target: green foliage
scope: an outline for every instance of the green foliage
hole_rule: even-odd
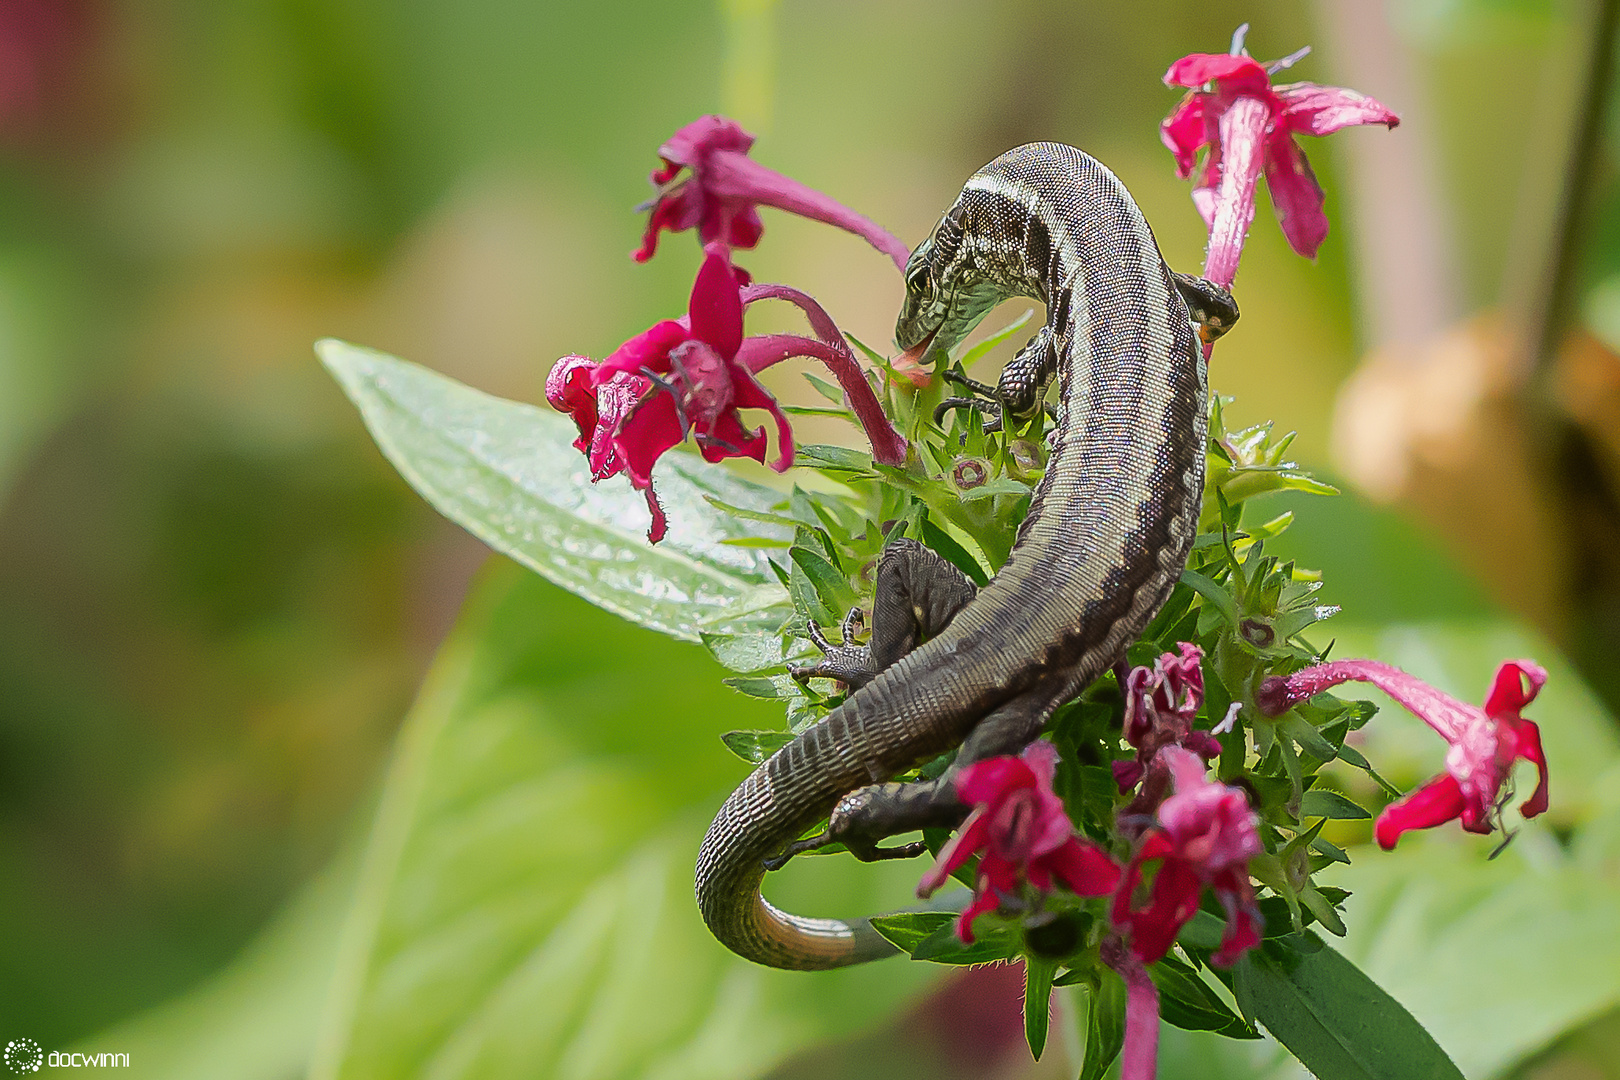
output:
[[[1430,1080],[1461,1080],[1462,1074],[1424,1028],[1399,1003],[1314,935],[1309,933],[1266,941],[1243,955],[1232,973],[1234,993],[1244,1014],[1258,1020],[1315,1075],[1340,1080],[1395,1080],[1421,1076]]]
[[[807,1010],[795,976],[734,967],[690,914],[687,861],[703,824],[701,778],[731,759],[706,750],[684,762],[642,747],[640,764],[599,772],[605,746],[570,766],[582,729],[605,735],[572,698],[565,722],[532,693],[533,676],[502,665],[590,641],[574,621],[563,644],[498,601],[462,633],[463,653],[417,713],[397,763],[338,981],[348,995],[326,1032],[322,1076],[399,1076],[426,1064],[452,1075],[493,1075],[503,1062],[541,1060],[558,1070],[594,1055],[680,1072],[723,1026],[718,1013],[669,1016],[666,1028],[629,1034],[596,1017],[634,1012],[638,990],[717,1004],[739,970],[751,976],[746,1009],[773,1037],[752,1034],[721,1072],[748,1076],[791,1046],[773,1009]],[[639,678],[591,705],[637,711],[636,690],[659,682],[661,736],[710,747],[716,734],[743,760],[756,763],[843,699],[834,683],[790,678],[784,666],[813,655],[808,626],[835,627],[850,609],[869,610],[875,558],[895,534],[921,539],[981,581],[997,567],[1042,467],[1041,426],[988,434],[974,411],[934,426],[929,395],[886,391],[916,442],[905,467],[888,468],[843,447],[803,447],[800,462],[824,476],[814,490],[771,491],[674,457],[659,485],[673,525],[667,544],[649,550],[638,537],[646,515],[639,496],[525,466],[536,449],[576,465],[567,422],[475,393],[392,359],[328,344],[327,358],[412,483],[474,531],[591,601],[673,636],[698,639],[730,671],[731,696],[700,710],[697,682],[671,693],[668,681],[693,675],[689,656],[655,677],[656,649],[637,649]],[[1338,610],[1317,600],[1322,577],[1265,551],[1294,523],[1293,513],[1245,523],[1250,500],[1269,491],[1322,492],[1282,458],[1288,444],[1261,428],[1227,435],[1215,409],[1203,529],[1184,580],[1130,655],[1139,664],[1187,640],[1205,649],[1207,693],[1198,727],[1233,718],[1221,770],[1254,792],[1267,851],[1250,869],[1264,884],[1265,948],[1222,979],[1249,1020],[1234,1011],[1201,967],[1220,940],[1223,917],[1203,911],[1182,932],[1181,951],[1152,967],[1166,1021],[1185,1029],[1253,1041],[1258,1021],[1324,1077],[1456,1075],[1417,1020],[1304,929],[1317,923],[1342,936],[1344,889],[1317,884],[1313,876],[1349,857],[1321,834],[1327,822],[1368,818],[1350,791],[1324,785],[1322,768],[1336,760],[1370,772],[1368,760],[1344,741],[1373,715],[1375,706],[1322,695],[1273,721],[1253,709],[1259,680],[1318,658],[1303,634]],[[959,966],[1031,954],[1026,1034],[1035,1053],[1046,1044],[1046,999],[1055,985],[1085,991],[1086,1075],[1099,1076],[1120,1051],[1124,986],[1098,959],[1096,904],[1054,894],[1051,911],[1078,929],[1062,956],[1039,952],[1032,923],[985,917],[964,947],[949,912],[912,912],[875,919],[878,930],[915,959]],[[1110,674],[1057,714],[1051,732],[1063,755],[1056,786],[1081,831],[1106,842],[1119,798],[1108,764],[1128,753],[1117,741],[1123,702]],[[482,837],[464,808],[483,797],[518,809],[522,791],[561,783],[568,799],[543,801]],[[1367,1030],[1334,1019],[1340,1009],[1372,1008],[1414,1067],[1403,1074],[1362,1044]],[[851,871],[839,911],[893,907],[855,895],[878,871],[833,859],[815,866],[825,890],[836,866]],[[717,725],[726,699],[737,708],[780,710],[782,729]],[[605,559],[634,566],[633,589],[589,580]],[[473,939],[439,939],[477,912],[507,912]],[[530,1002],[562,994],[558,1021],[518,1024]],[[910,980],[847,975],[852,992],[890,994]],[[547,860],[570,866],[575,879],[561,889],[540,874]],[[706,587],[701,619],[667,598]],[[714,730],[694,742],[681,734],[695,709]],[[485,886],[446,888],[471,871],[502,878]],[[710,799],[729,783],[713,775]],[[683,534],[683,513],[702,526]],[[1241,753],[1251,732],[1257,757]]]
[[[713,805],[738,776],[735,759],[715,752],[719,733],[759,718],[760,706],[719,687],[716,670],[697,649],[643,633],[634,642],[635,679],[625,679],[623,659],[598,648],[613,619],[529,576],[500,570],[484,583],[438,663],[401,737],[342,942],[338,969],[312,1075],[317,1078],[572,1076],[580,1075],[759,1076],[796,1049],[848,1030],[851,1016],[882,1016],[920,982],[924,968],[877,964],[814,979],[760,968],[732,956],[709,936],[691,900],[692,859]],[[820,896],[789,898],[857,912],[890,905],[873,875],[826,860],[816,876]]]
[[[1126,988],[1119,976],[1109,969],[1101,967],[1088,987],[1084,1017],[1084,1046],[1080,1080],[1100,1080],[1119,1055],[1124,1043]]]

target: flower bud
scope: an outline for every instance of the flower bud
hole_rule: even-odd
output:
[[[960,491],[967,491],[983,486],[990,478],[991,472],[989,463],[983,458],[963,455],[954,460],[951,473],[951,482]]]

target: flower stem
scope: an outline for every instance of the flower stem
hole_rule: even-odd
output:
[[[720,151],[713,154],[707,166],[708,184],[715,193],[774,207],[840,228],[860,236],[879,251],[889,256],[903,273],[911,250],[894,235],[871,220],[822,193],[756,162],[743,153]]]
[[[1124,980],[1127,990],[1125,1034],[1120,1073],[1121,1080],[1155,1080],[1160,1017],[1158,993],[1156,987],[1139,958],[1116,937],[1110,937],[1101,944],[1100,957]]]
[[[887,465],[903,465],[906,453],[906,441],[894,428],[884,413],[855,356],[847,347],[800,335],[780,334],[745,338],[736,358],[754,374],[783,360],[794,357],[807,357],[821,361],[837,379],[871,444],[874,460]]]

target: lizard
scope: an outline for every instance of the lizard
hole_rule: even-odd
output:
[[[1047,305],[1044,327],[1005,366],[986,406],[1003,417],[1028,417],[1041,407],[1051,377],[1058,385],[1049,459],[1006,562],[982,589],[931,549],[904,538],[886,545],[878,561],[869,644],[853,643],[854,611],[838,645],[811,629],[824,659],[794,673],[840,678],[850,691],[844,701],[758,766],[724,802],[702,842],[695,871],[698,907],[711,932],[734,953],[770,967],[811,970],[858,964],[898,952],[865,920],[807,918],[777,910],[759,892],[766,872],[798,853],[837,842],[865,861],[923,854],[922,842],[880,848],[878,841],[931,825],[956,826],[967,813],[955,795],[954,777],[972,761],[1019,752],[1040,735],[1055,709],[1115,665],[1170,595],[1194,542],[1202,495],[1207,426],[1205,358],[1199,344],[1225,333],[1239,314],[1230,294],[1214,283],[1168,270],[1149,225],[1122,183],[1104,165],[1074,147],[1042,141],[1010,150],[976,172],[908,263],[895,340],[915,358],[954,348],[1000,300],[1023,294]],[[893,782],[895,777],[956,747],[955,761],[933,781]],[[801,840],[823,818],[826,830]]]

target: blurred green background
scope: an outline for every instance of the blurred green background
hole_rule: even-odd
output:
[[[382,459],[309,347],[326,334],[374,345],[503,396],[537,401],[550,362],[568,351],[601,355],[657,318],[681,312],[699,252],[688,235],[669,238],[650,266],[630,262],[657,145],[699,113],[727,109],[760,135],[754,157],[846,201],[915,243],[977,165],[1018,142],[1052,138],[1086,147],[1127,181],[1177,269],[1200,263],[1204,232],[1155,130],[1176,99],[1158,77],[1182,53],[1221,50],[1240,21],[1262,60],[1316,44],[1297,77],[1374,92],[1409,121],[1309,145],[1335,229],[1315,264],[1294,257],[1262,206],[1237,287],[1245,322],[1219,349],[1211,383],[1237,400],[1228,416],[1297,429],[1300,462],[1335,477],[1335,395],[1368,350],[1423,340],[1468,314],[1521,302],[1555,227],[1594,9],[1550,0],[1418,0],[1396,3],[791,0],[391,3],[371,0],[9,0],[0,7],[0,1038],[133,1053],[143,1075],[292,1077],[338,1041],[331,984],[355,879],[397,729],[486,552],[420,502]],[[1475,701],[1501,649],[1570,654],[1592,692],[1563,664],[1572,781],[1554,789],[1555,821],[1487,874],[1481,846],[1465,847],[1470,897],[1570,858],[1572,904],[1620,879],[1619,829],[1576,842],[1617,812],[1613,605],[1548,593],[1531,603],[1465,553],[1498,523],[1447,523],[1377,508],[1355,493],[1302,505],[1287,549],[1328,573],[1326,598],[1345,605],[1343,641],[1428,673]],[[461,636],[479,678],[547,703],[576,756],[683,771],[681,800],[712,807],[741,773],[712,734],[773,723],[760,703],[730,696],[699,649],[653,640],[544,584],[495,566]],[[784,1009],[829,1015],[702,1075],[1025,1075],[1006,979],[926,992],[921,975],[784,991]],[[1620,988],[1584,969],[1618,947],[1554,952],[1488,991],[1500,1006],[1593,982],[1480,1061],[1480,1075],[1620,1077]],[[887,261],[847,235],[767,211],[765,243],[745,260],[755,277],[803,286],[863,341],[887,342],[901,284]],[[1594,134],[1569,279],[1547,307],[1603,336],[1620,324],[1620,118],[1605,110]],[[466,1065],[438,1058],[434,1075],[653,1075],[651,1066],[559,1057],[544,1069]],[[1353,949],[1426,1022],[1444,1011],[1416,956],[1371,961]],[[1407,784],[1434,770],[1439,753],[1392,720],[1392,774]],[[648,743],[653,713],[674,703],[700,716],[691,750]],[[342,1075],[418,1075],[424,1064],[383,1057]],[[492,625],[517,642],[498,664],[482,655]],[[1395,159],[1356,158],[1377,140],[1405,140]],[[545,874],[582,874],[563,851],[546,856]],[[776,391],[803,397],[792,372],[772,372]],[[1429,981],[1483,985],[1458,966]],[[1471,956],[1485,964],[1501,940],[1475,940]],[[960,1014],[984,1027],[979,1045],[961,1034]],[[1411,198],[1384,213],[1392,181]],[[673,847],[676,887],[691,854]],[[1034,1071],[1063,1074],[1056,1050]],[[1164,1075],[1182,1068],[1171,1036]]]

